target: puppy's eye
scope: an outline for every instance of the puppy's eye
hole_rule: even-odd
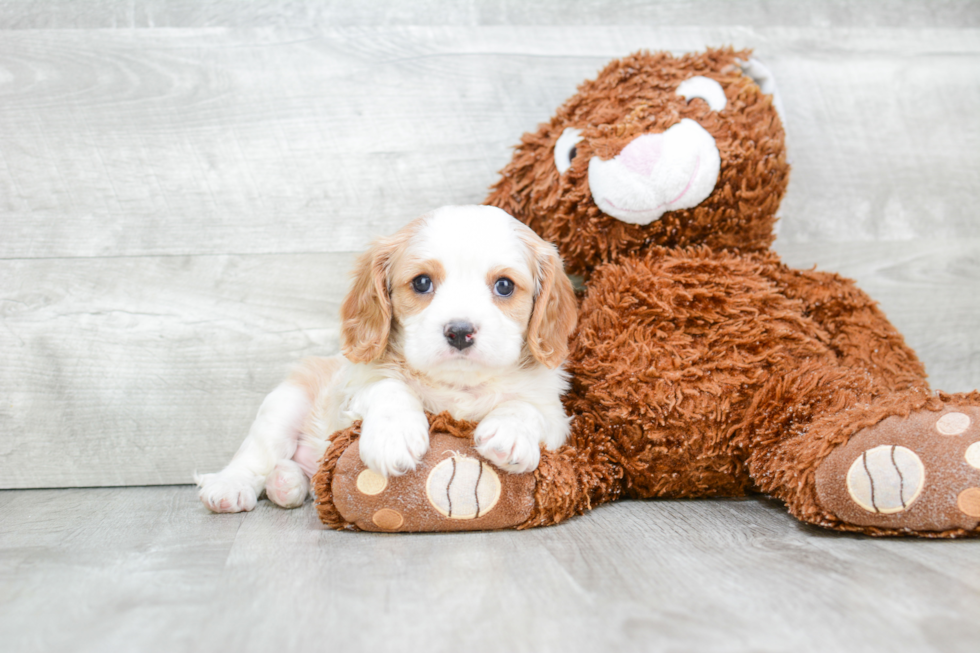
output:
[[[515,287],[514,282],[508,278],[504,277],[497,280],[494,285],[494,292],[497,296],[504,297],[508,297],[513,294]]]
[[[430,276],[422,274],[416,277],[412,281],[412,286],[415,292],[421,294],[426,294],[432,291],[433,286]]]
[[[573,128],[566,128],[556,142],[554,149],[554,153],[555,165],[561,175],[570,168],[572,161],[577,153],[577,145],[582,139],[580,130]]]

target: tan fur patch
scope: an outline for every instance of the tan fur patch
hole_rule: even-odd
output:
[[[568,340],[577,324],[578,308],[573,287],[563,268],[562,261],[555,246],[545,241],[529,229],[518,233],[519,238],[526,244],[529,255],[529,266],[535,276],[534,283],[537,290],[529,323],[526,339],[527,349],[534,359],[552,369],[558,367],[568,355]]]
[[[524,274],[510,267],[496,267],[489,271],[486,278],[487,285],[492,295],[495,305],[509,318],[518,324],[528,325],[534,301],[535,282]],[[514,292],[509,297],[500,297],[494,291],[494,287],[497,281],[505,277],[514,282]]]
[[[304,389],[311,400],[315,400],[322,389],[330,384],[337,372],[344,363],[342,358],[336,356],[327,358],[308,358],[303,360],[293,369],[288,377],[287,381]]]
[[[415,291],[412,285],[413,280],[423,274],[429,276],[432,281],[433,288],[437,289],[445,279],[446,275],[443,265],[437,260],[432,259],[421,261],[406,255],[404,260],[397,261],[390,272],[391,282],[391,297],[394,319],[400,323],[404,319],[420,312],[432,302],[435,292],[421,294]]]
[[[352,286],[341,307],[343,354],[353,362],[370,362],[380,357],[387,349],[392,317],[392,306],[389,294],[391,269],[400,267],[399,263],[406,255],[410,242],[424,225],[428,215],[416,219],[391,236],[377,240],[367,252],[359,258],[354,270]]]

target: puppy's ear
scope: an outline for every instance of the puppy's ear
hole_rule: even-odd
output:
[[[342,325],[341,329],[342,343],[342,352],[347,359],[356,363],[368,363],[380,357],[387,347],[392,317],[392,307],[388,291],[387,272],[393,248],[389,242],[377,241],[369,251],[359,257],[354,269],[352,286],[342,305],[341,311]]]
[[[577,324],[577,304],[572,284],[564,272],[561,260],[554,246],[539,239],[535,246],[540,290],[536,298],[529,326],[527,339],[529,349],[534,358],[551,369],[557,368],[568,356],[568,339]]]

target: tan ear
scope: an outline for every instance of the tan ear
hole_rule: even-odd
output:
[[[564,270],[556,248],[551,244],[541,241],[536,248],[538,268],[540,272],[540,290],[536,298],[529,325],[527,341],[529,349],[534,358],[551,369],[557,368],[568,356],[568,340],[577,323],[577,304],[573,287]]]
[[[387,283],[387,267],[391,252],[385,242],[380,241],[358,259],[354,269],[352,286],[342,305],[341,311],[342,325],[341,330],[342,352],[347,359],[356,363],[365,363],[373,361],[380,357],[387,347],[392,315],[392,310]]]

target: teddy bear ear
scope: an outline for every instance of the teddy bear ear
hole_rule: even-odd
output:
[[[755,82],[763,93],[771,95],[773,104],[781,120],[785,124],[785,115],[779,92],[776,86],[774,77],[770,70],[761,62],[757,59],[753,58],[746,60],[738,60],[737,62],[743,73]]]

